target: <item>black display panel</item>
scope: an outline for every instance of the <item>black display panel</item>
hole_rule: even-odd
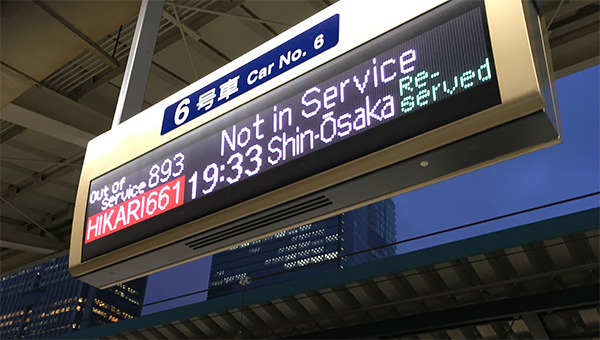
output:
[[[437,8],[198,128],[92,181],[88,197],[82,255],[82,262],[114,250],[335,167],[473,114],[501,103],[483,2],[467,1],[454,1]]]

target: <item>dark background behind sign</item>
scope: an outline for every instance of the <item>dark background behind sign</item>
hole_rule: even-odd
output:
[[[186,158],[185,173],[187,180],[194,171],[198,171],[198,186],[205,184],[201,177],[206,165],[211,163],[224,164],[231,153],[220,156],[222,130],[227,129],[248,117],[251,121],[257,113],[265,111],[265,128],[271,128],[270,119],[273,105],[280,107],[289,105],[297,117],[302,107],[299,97],[318,83],[321,91],[351,75],[360,76],[369,66],[373,57],[382,60],[399,56],[405,50],[413,48],[418,52],[413,75],[422,70],[432,73],[437,71],[448,80],[470,69],[476,71],[485,58],[489,58],[493,76],[491,80],[449,97],[441,102],[432,103],[401,117],[398,88],[398,77],[387,85],[367,90],[373,99],[391,94],[395,96],[396,118],[375,128],[337,142],[335,147],[321,149],[284,164],[268,172],[267,147],[263,144],[263,166],[258,174],[231,185],[220,184],[205,198],[200,194],[193,202],[83,246],[82,257],[84,261],[209,214],[347,162],[498,104],[500,100],[483,7],[479,2],[464,1],[447,4],[394,30],[243,106],[93,181],[90,190],[97,190],[126,176],[132,183],[140,181],[136,178],[148,178],[148,170],[154,164],[179,152],[186,154]],[[357,106],[364,105],[365,96],[358,94],[349,99],[346,107],[335,107],[337,117],[347,110],[352,113]],[[476,10],[436,31],[436,27],[474,9]],[[88,207],[86,217],[100,211],[95,207]],[[318,130],[307,120],[302,127]],[[185,192],[186,201],[190,200],[189,183]],[[358,65],[356,70],[348,70],[348,65]],[[325,110],[313,118],[319,120]],[[270,138],[265,136],[263,143],[268,142]],[[280,99],[292,97],[282,103]],[[395,46],[391,52],[384,52]]]

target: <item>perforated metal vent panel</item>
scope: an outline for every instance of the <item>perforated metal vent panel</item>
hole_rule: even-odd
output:
[[[211,244],[245,233],[303,214],[332,204],[330,200],[323,195],[294,204],[279,206],[268,211],[267,214],[262,214],[242,223],[230,223],[214,229],[209,232],[201,233],[191,241],[184,243],[192,249],[196,250]]]

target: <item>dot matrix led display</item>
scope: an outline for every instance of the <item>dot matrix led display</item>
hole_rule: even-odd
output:
[[[500,98],[483,3],[466,1],[435,9],[188,133],[92,181],[88,196],[82,260],[86,260],[309,177],[499,104]]]

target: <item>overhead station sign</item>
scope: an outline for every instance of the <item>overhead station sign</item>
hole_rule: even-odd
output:
[[[293,225],[410,187],[423,179],[394,184],[368,193],[350,191],[348,197],[336,201],[334,191],[345,187],[377,187],[378,170],[430,150],[548,107],[545,103],[539,76],[547,69],[537,70],[530,51],[507,52],[494,46],[492,36],[498,39],[503,36],[493,18],[511,14],[516,22],[528,22],[527,11],[518,0],[505,7],[481,1],[437,1],[419,5],[395,23],[393,15],[383,15],[380,22],[354,23],[363,7],[361,1],[336,4],[302,26],[309,26],[304,31],[292,30],[293,37],[250,58],[246,63],[216,72],[222,74],[173,96],[138,116],[159,117],[139,132],[148,139],[147,151],[143,145],[115,165],[100,164],[109,157],[92,155],[102,141],[118,135],[112,130],[91,143],[87,153],[92,152],[89,172],[85,166],[77,204],[76,260],[70,270],[100,286],[135,276],[124,272],[131,269],[139,275]],[[556,117],[545,114],[550,133],[534,143],[541,144],[557,139]],[[511,62],[528,62],[516,68],[530,72],[520,79],[509,79],[504,72]],[[169,246],[176,254],[170,263],[148,263],[157,249],[169,253]],[[328,203],[291,203],[319,192]],[[205,246],[182,250],[183,243],[197,235],[207,235],[191,242]],[[518,41],[527,48],[533,45],[524,29]],[[107,268],[122,272],[113,279],[101,275]],[[522,108],[518,113],[500,109],[509,105]],[[130,129],[139,129],[134,120],[123,123]],[[514,86],[529,87],[526,94],[515,91]],[[228,102],[232,109],[220,112],[218,107]],[[143,264],[126,263],[135,256]],[[489,122],[482,118],[481,112],[489,112]],[[147,261],[140,260],[139,254],[145,254]]]
[[[294,95],[279,101],[263,110],[239,110],[228,114],[226,127],[209,136],[200,133],[185,135],[111,172],[92,181],[87,210],[86,244],[194,200],[209,199],[212,194],[265,173],[283,164],[301,160],[306,156],[396,120],[402,121],[405,115],[419,115],[424,109],[482,85],[488,85],[477,91],[484,99],[465,97],[466,105],[481,101],[480,109],[500,104],[488,35],[484,27],[482,8],[477,8],[387,50],[370,54],[367,61],[358,62],[343,72],[321,82],[307,84]],[[306,175],[317,174],[328,159],[313,159],[314,164],[300,166],[312,171]],[[405,134],[413,128],[400,123],[395,134]],[[457,118],[477,112],[464,110]],[[154,161],[156,154],[165,154],[158,161]],[[165,121],[170,118],[170,105],[165,116]],[[393,142],[397,142],[397,136],[388,136]],[[256,187],[254,196],[263,193]],[[349,156],[355,150],[344,150]],[[367,145],[373,140],[362,140]],[[275,182],[265,177],[264,181]]]

